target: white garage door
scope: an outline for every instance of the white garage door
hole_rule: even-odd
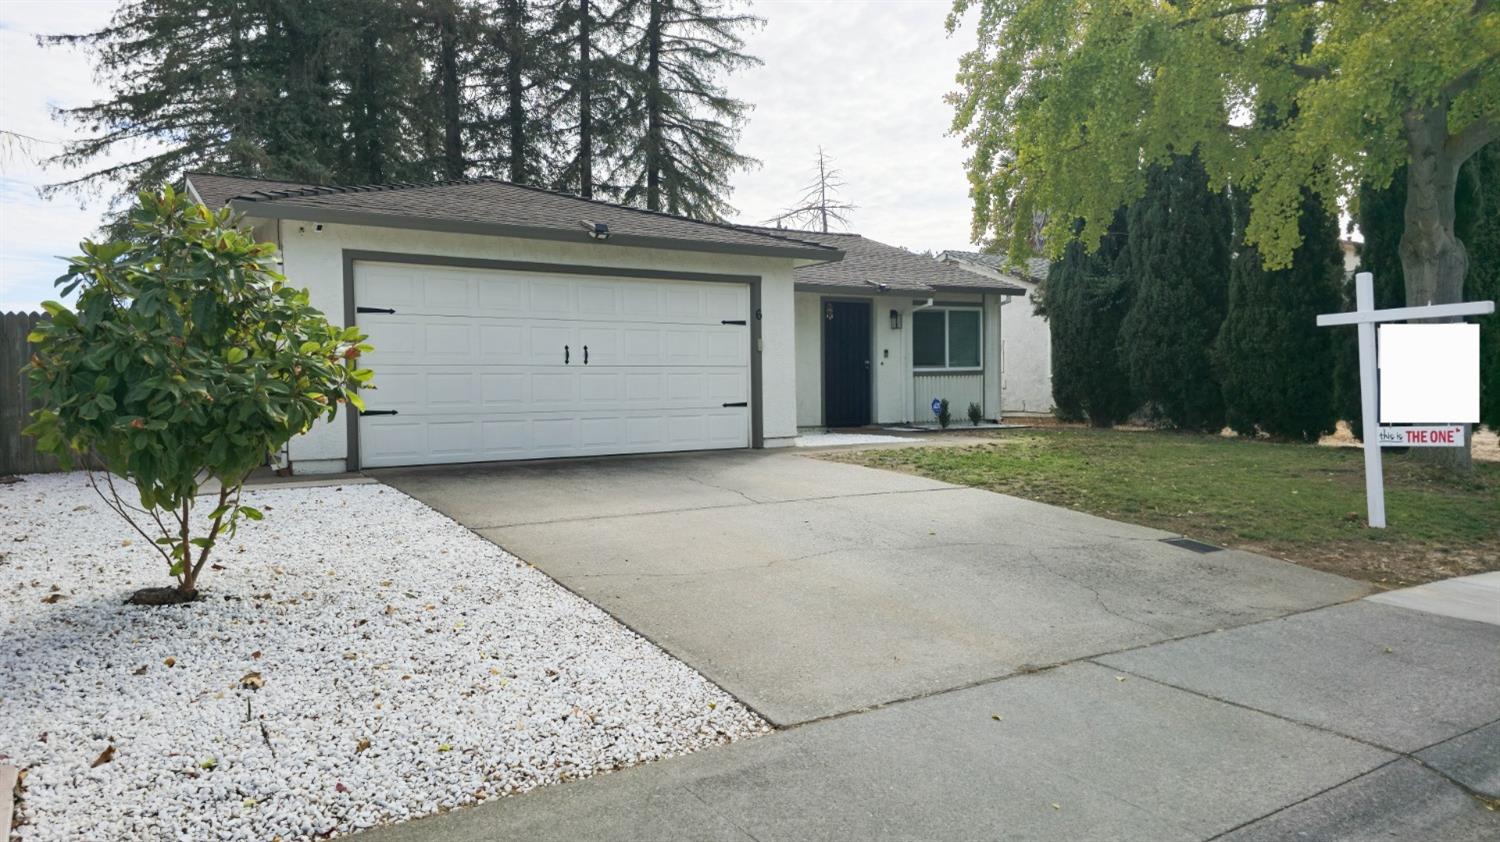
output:
[[[361,463],[369,467],[745,447],[750,444],[749,286],[744,284],[653,280],[357,261],[353,272],[357,320],[375,350],[365,358],[377,388],[364,393],[367,414],[359,419]]]

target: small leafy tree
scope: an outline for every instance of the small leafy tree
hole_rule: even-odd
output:
[[[983,410],[980,404],[976,402],[971,402],[968,407],[967,414],[972,426],[977,427],[983,419]]]
[[[175,589],[146,589],[132,598],[141,602],[187,601],[196,597],[198,580],[218,539],[233,534],[241,517],[259,520],[262,514],[239,500],[248,473],[320,418],[334,418],[341,403],[361,404],[355,390],[372,376],[352,362],[369,349],[357,329],[335,327],[275,270],[275,244],[256,242],[227,209],[213,212],[169,187],[140,194],[126,238],[100,243],[85,241],[58,283],[64,295],[79,291],[76,311],[54,301],[43,304],[50,316],[28,339],[38,346],[26,370],[43,403],[26,432],[68,466],[81,461],[99,495],[159,552],[177,583]],[[207,520],[194,520],[198,490],[211,480],[220,486]],[[115,476],[134,484],[135,495],[122,494]]]
[[[937,419],[941,428],[946,429],[950,426],[952,418],[949,401],[948,399],[944,398],[939,401],[939,409],[937,413]]]

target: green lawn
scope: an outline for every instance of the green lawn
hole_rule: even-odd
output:
[[[1215,544],[1253,550],[1392,587],[1500,568],[1500,464],[1479,464],[1472,482],[1447,482],[1407,455],[1386,453],[1387,530],[1366,529],[1362,455],[1359,449],[1322,447],[1189,434],[1064,428],[996,433],[992,443],[969,447],[947,446],[843,452],[829,458],[916,473],[952,483],[970,485],[1175,532]]]

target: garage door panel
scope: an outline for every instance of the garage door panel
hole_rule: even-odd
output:
[[[361,261],[356,266],[355,299],[364,306],[395,309],[399,315],[422,315],[543,318],[712,324],[745,318],[750,305],[747,285],[660,281],[532,272],[489,270],[414,264],[389,264]]]
[[[745,408],[732,408],[713,412],[649,410],[563,416],[536,414],[455,421],[434,417],[394,418],[383,416],[362,419],[362,444],[367,449],[363,463],[370,468],[445,462],[490,461],[743,447],[748,415]]]
[[[664,368],[538,369],[523,367],[488,370],[453,367],[400,367],[385,368],[377,373],[377,387],[362,394],[368,410],[397,410],[400,415],[447,415],[466,413],[587,410],[594,411],[603,408],[646,409],[720,409],[724,403],[749,402],[749,375],[743,370],[720,368]]]
[[[577,381],[580,376],[574,372],[560,371],[537,371],[528,375],[529,401],[533,408],[540,411],[565,410],[575,407],[578,401]]]
[[[527,400],[527,377],[525,373],[518,371],[501,373],[489,372],[480,373],[482,408],[487,410],[516,411],[523,409]]]
[[[376,388],[363,396],[370,411],[397,410],[395,415],[367,415],[360,420],[362,461],[371,467],[749,446],[749,408],[749,393],[749,338],[747,326],[720,322],[749,319],[749,288],[739,285],[361,263],[356,266],[356,300],[361,306],[394,308],[395,313],[361,313],[358,319],[375,349],[365,360],[376,373]]]
[[[524,279],[506,276],[494,276],[486,277],[480,273],[472,273],[470,282],[475,289],[475,300],[477,306],[470,310],[459,311],[459,314],[469,314],[501,317],[524,314],[527,309],[528,288]]]

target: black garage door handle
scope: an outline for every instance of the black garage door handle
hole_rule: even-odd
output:
[[[366,416],[374,416],[395,415],[399,414],[397,410],[361,410],[359,414],[361,417]]]
[[[728,407],[746,407],[749,405],[745,402],[731,402],[727,403],[723,403],[722,406],[727,408]]]
[[[380,308],[374,307],[356,306],[356,313],[370,313],[395,314],[395,310],[391,308]]]

